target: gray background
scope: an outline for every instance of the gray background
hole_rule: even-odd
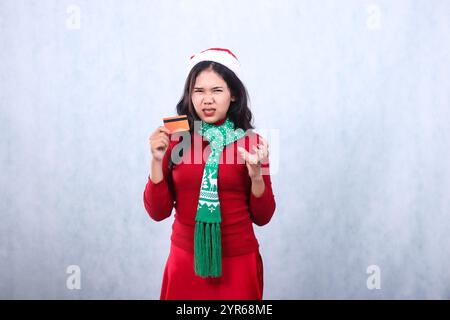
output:
[[[394,299],[450,298],[450,218],[450,120],[450,40],[450,1],[348,1],[36,1],[0,0],[0,171],[0,298],[83,299],[158,299],[173,217],[159,224],[149,219],[143,207],[142,194],[147,179],[150,157],[147,138],[165,116],[173,115],[183,87],[188,56],[208,47],[229,47],[239,56],[258,129],[270,131],[272,156],[279,159],[272,178],[277,207],[272,223],[257,229],[265,270],[265,299],[342,298]],[[78,265],[81,269],[81,290],[66,289],[67,266]],[[366,268],[376,264],[381,269],[381,290],[368,290]],[[79,29],[70,7],[71,3],[79,7]]]

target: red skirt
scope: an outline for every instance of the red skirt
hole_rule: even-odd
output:
[[[172,244],[170,249],[170,253],[166,264],[162,284],[160,299],[163,300],[262,300],[263,292],[263,268],[262,259],[258,251],[243,255],[231,257],[222,257],[222,276],[218,278],[202,278],[194,274],[194,258],[193,254],[178,247]]]

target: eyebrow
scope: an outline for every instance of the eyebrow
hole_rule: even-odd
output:
[[[212,90],[217,89],[223,89],[223,87],[221,86],[216,86],[211,88]],[[205,89],[202,87],[194,87],[194,89]]]

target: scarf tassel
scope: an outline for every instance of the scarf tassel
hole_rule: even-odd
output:
[[[222,272],[222,259],[221,244],[220,223],[208,223],[197,221],[195,228],[194,241],[194,265],[195,273],[200,276],[205,278],[210,277],[220,277]]]

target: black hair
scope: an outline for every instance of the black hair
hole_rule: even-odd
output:
[[[237,77],[235,73],[225,66],[219,63],[211,61],[202,61],[194,66],[187,77],[182,96],[176,107],[178,115],[187,115],[191,133],[193,133],[195,120],[200,121],[200,119],[195,110],[192,101],[192,94],[197,76],[203,71],[207,69],[211,69],[221,76],[227,84],[233,98],[235,99],[230,104],[227,115],[232,121],[236,128],[240,128],[245,131],[249,129],[254,129],[252,122],[252,114],[248,104],[249,99],[247,91],[241,80]]]

